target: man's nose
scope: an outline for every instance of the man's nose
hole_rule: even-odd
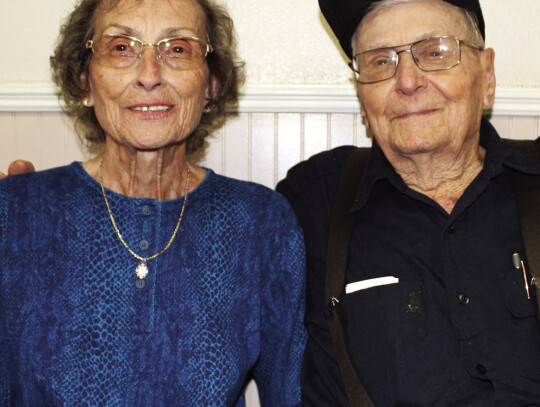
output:
[[[427,85],[425,74],[418,66],[414,58],[414,55],[410,49],[398,51],[398,64],[395,75],[396,83],[396,90],[409,96]]]

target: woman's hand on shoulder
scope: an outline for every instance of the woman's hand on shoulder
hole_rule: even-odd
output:
[[[9,165],[8,169],[7,174],[0,172],[0,179],[4,178],[7,176],[22,174],[26,173],[35,172],[35,167],[31,162],[24,160],[15,160]]]

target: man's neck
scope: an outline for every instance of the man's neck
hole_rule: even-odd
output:
[[[481,171],[483,167],[485,149],[477,145],[473,148],[452,154],[447,152],[434,152],[410,155],[391,155],[387,157],[396,171],[410,188],[429,197],[438,203],[447,213],[451,213],[455,205],[466,189]]]

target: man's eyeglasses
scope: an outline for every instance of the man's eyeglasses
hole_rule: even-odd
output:
[[[416,65],[423,71],[435,71],[446,70],[458,65],[461,61],[461,45],[465,45],[481,51],[484,49],[452,36],[436,36],[406,44],[401,45],[394,47],[387,47],[370,50],[359,53],[353,56],[352,61],[349,65],[356,74],[357,82],[364,83],[372,83],[386,80],[393,77],[397,69],[399,61],[399,54],[406,52],[410,52]],[[396,49],[405,46],[410,46],[410,48],[398,51]]]
[[[86,49],[91,49],[95,56],[98,63],[102,65],[117,68],[127,68],[131,66],[140,59],[145,46],[149,46],[156,47],[158,58],[166,64],[169,68],[176,70],[189,70],[194,69],[202,65],[207,55],[213,51],[212,46],[204,41],[196,37],[177,37],[164,39],[156,43],[146,43],[136,38],[122,35],[104,34],[96,39],[86,41]]]

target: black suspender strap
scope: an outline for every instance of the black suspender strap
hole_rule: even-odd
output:
[[[522,234],[528,266],[528,272],[533,276],[532,281],[528,282],[530,290],[535,290],[538,310],[537,315],[540,325],[540,176],[536,175],[529,175],[516,172],[514,176],[517,198],[518,209]],[[534,142],[530,140],[510,141],[511,143],[530,155],[540,159],[540,155]]]
[[[328,320],[329,328],[336,356],[350,407],[374,407],[361,381],[358,376],[349,356],[339,309],[339,299],[344,291],[348,249],[353,223],[353,216],[349,212],[353,202],[370,154],[370,148],[360,148],[351,153],[341,170],[330,218],[328,246],[327,251],[325,281],[325,301],[332,313]]]

